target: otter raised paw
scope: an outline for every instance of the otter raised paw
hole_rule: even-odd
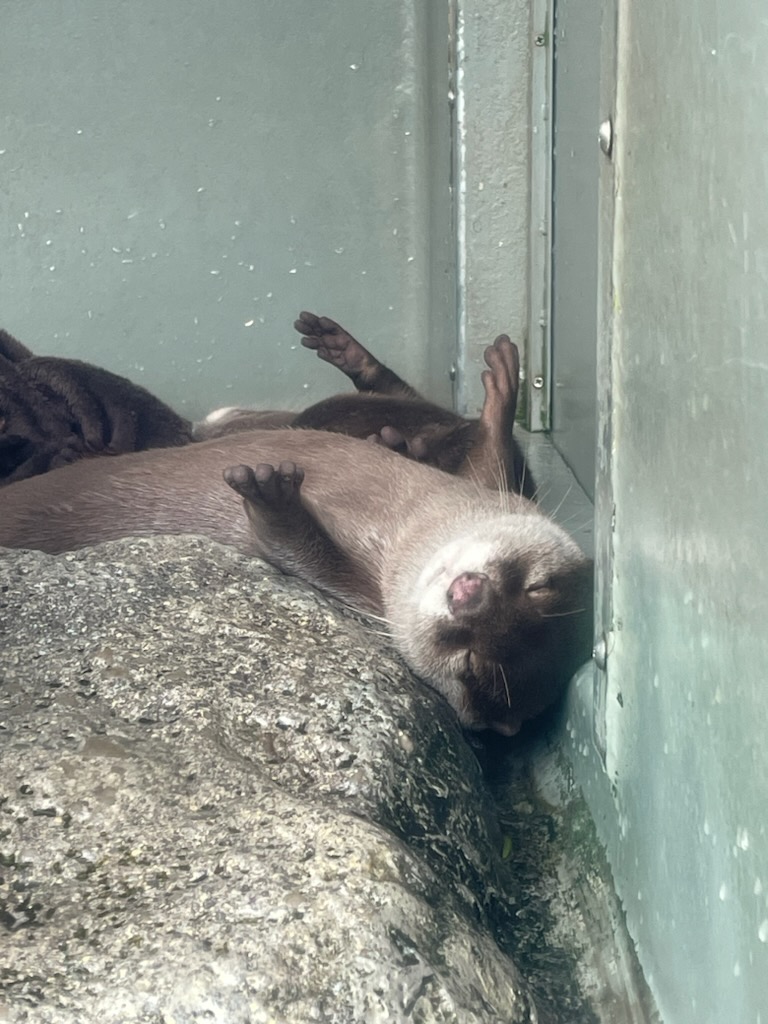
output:
[[[477,422],[474,440],[459,474],[471,476],[487,486],[506,488],[531,498],[535,495],[535,484],[519,447],[512,442],[519,389],[520,361],[517,346],[503,333],[484,352],[484,359],[488,367],[481,375],[485,396],[480,418]]]
[[[223,474],[226,483],[243,498],[244,509],[253,528],[253,551],[287,574],[299,576],[328,593],[369,610],[379,610],[377,583],[366,565],[350,555],[329,533],[312,510],[302,500],[301,489],[305,470],[288,460],[281,462],[276,470],[272,464],[260,463],[254,469],[244,464],[228,467]]]
[[[293,325],[302,336],[302,345],[317,352],[318,357],[340,369],[354,384],[358,391],[418,398],[418,393],[368,351],[339,324],[327,317],[319,317],[303,310]]]

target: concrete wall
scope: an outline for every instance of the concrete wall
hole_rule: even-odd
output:
[[[387,3],[245,0],[137,0],[128,4],[88,0],[65,4],[29,0],[3,4],[3,76],[0,153],[4,242],[0,271],[3,325],[38,352],[79,356],[133,377],[193,416],[217,404],[249,403],[296,407],[343,388],[340,376],[299,349],[291,323],[301,308],[329,313],[385,355],[405,377],[443,403],[451,400],[450,366],[456,357],[456,276],[451,194],[451,119],[448,64],[449,0],[391,0]]]
[[[619,3],[613,171],[604,180],[604,212],[601,248],[605,269],[600,310],[605,331],[599,365],[603,402],[597,523],[608,647],[605,705],[590,709],[591,680],[586,676],[575,690],[569,723],[577,772],[590,795],[644,968],[665,1024],[765,1024],[768,1019],[768,557],[765,536],[768,506],[768,24],[761,5],[744,0],[710,0],[704,3]],[[605,740],[605,774],[588,739],[593,725]]]
[[[525,351],[528,339],[529,299],[529,263],[528,259],[530,146],[530,59],[532,24],[528,0],[459,0],[455,3],[457,68],[456,75],[457,111],[455,169],[459,263],[459,354],[457,408],[474,413],[481,407],[483,394],[480,382],[483,349],[504,331]]]

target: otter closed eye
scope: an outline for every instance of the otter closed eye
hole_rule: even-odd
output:
[[[531,594],[540,594],[544,592],[550,592],[553,590],[552,581],[549,579],[544,580],[529,584],[526,588],[526,593]]]

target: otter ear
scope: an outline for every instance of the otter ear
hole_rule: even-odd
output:
[[[522,723],[520,719],[515,718],[501,722],[494,722],[490,724],[489,728],[494,731],[502,735],[510,737],[515,735],[519,732]]]

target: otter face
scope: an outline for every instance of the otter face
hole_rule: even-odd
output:
[[[528,516],[520,528],[505,531],[504,541],[475,538],[450,543],[433,556],[419,577],[417,604],[417,640],[408,651],[413,668],[450,700],[464,726],[476,729],[490,728],[510,736],[517,732],[522,722],[540,713],[556,700],[577,668],[590,656],[592,641],[592,599],[593,567],[567,535],[547,519]]]

